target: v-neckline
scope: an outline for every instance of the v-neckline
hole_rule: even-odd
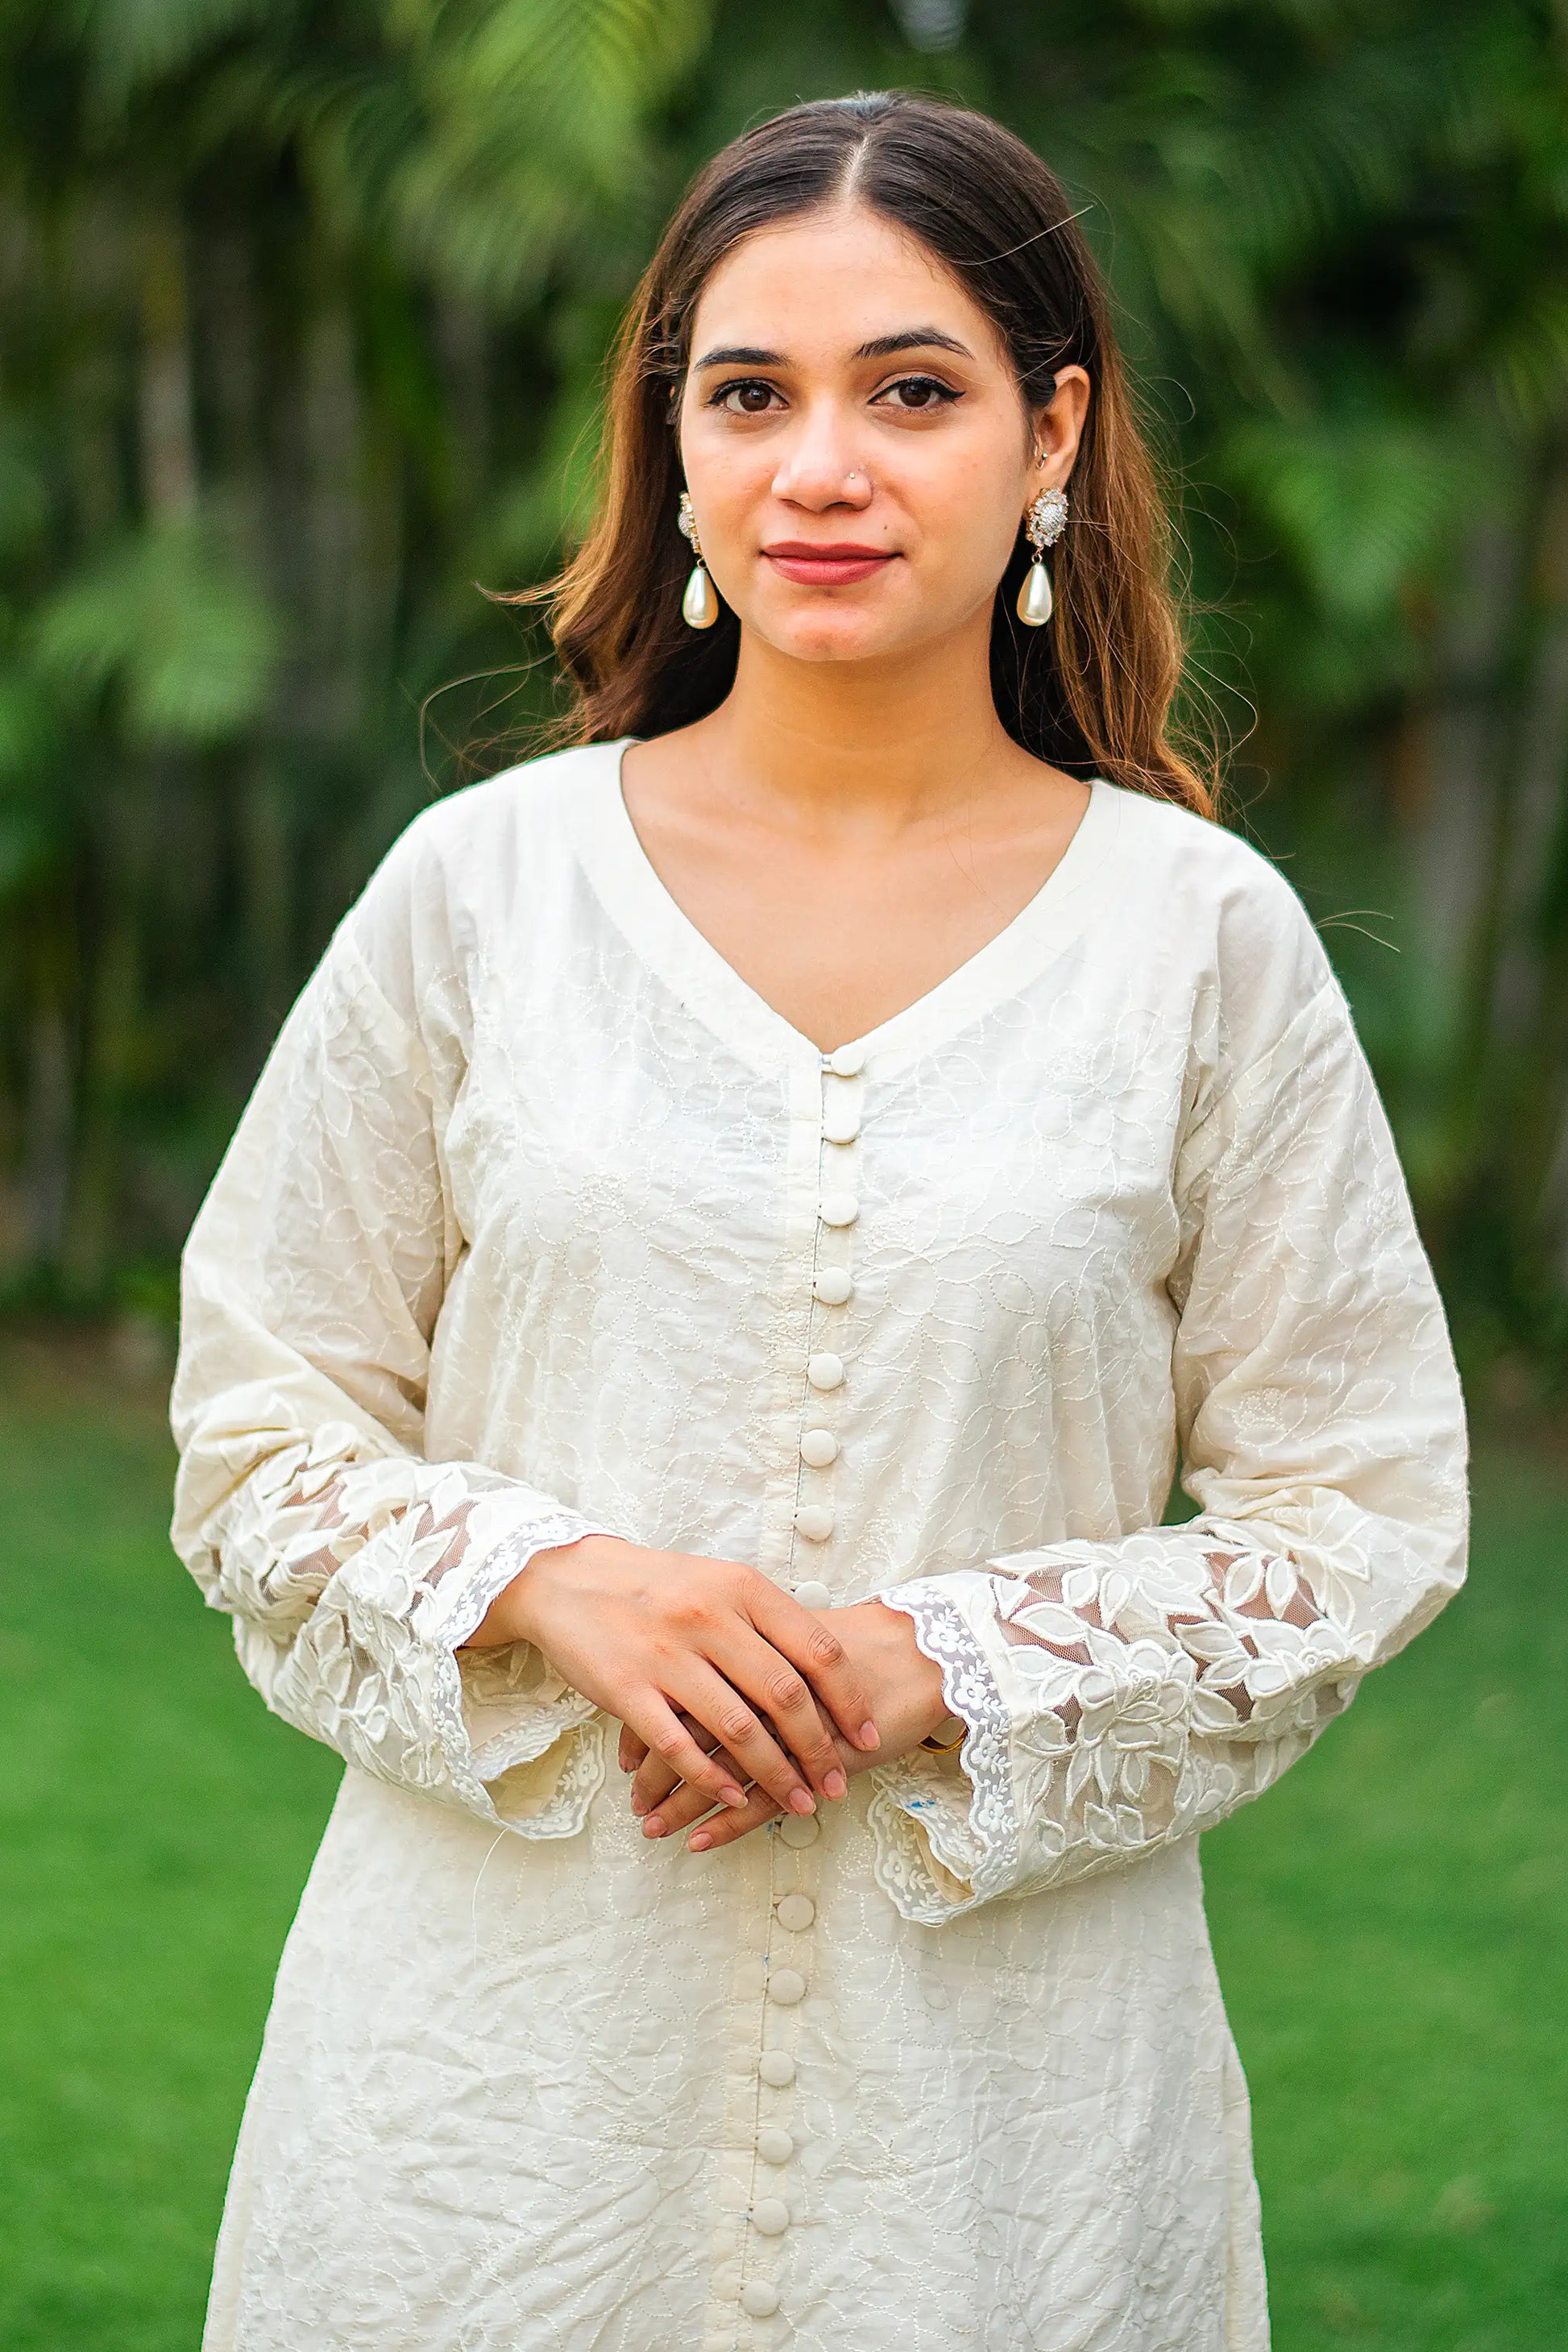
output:
[[[639,739],[629,737],[592,748],[603,755],[596,772],[569,789],[577,856],[602,904],[642,959],[696,1016],[753,1068],[767,1073],[807,1060],[817,1067],[831,1058],[747,982],[679,905],[652,863],[631,818],[621,782],[624,754]],[[1029,982],[1082,930],[1089,917],[1118,824],[1121,793],[1104,778],[1089,778],[1090,797],[1061,856],[1025,907],[960,964],[904,1007],[835,1051],[854,1050],[884,1072],[915,1060]]]

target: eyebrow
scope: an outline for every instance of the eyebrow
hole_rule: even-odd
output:
[[[923,325],[871,339],[858,346],[853,357],[861,360],[883,359],[908,351],[931,348],[944,350],[968,359],[973,355],[961,341],[932,326]],[[732,346],[713,349],[693,362],[694,369],[742,365],[778,366],[786,363],[784,352],[760,347]]]
[[[698,369],[726,365],[778,365],[783,363],[784,354],[758,347],[733,346],[715,349],[693,362],[693,366]]]
[[[858,347],[855,356],[861,359],[875,359],[893,356],[902,352],[924,348],[937,348],[967,358],[973,356],[963,341],[928,324],[873,339]]]

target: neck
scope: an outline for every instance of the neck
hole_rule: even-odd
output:
[[[989,679],[989,607],[970,626],[941,643],[875,660],[805,662],[784,656],[748,633],[742,636],[734,685],[724,703],[700,726],[729,795],[789,806],[793,818],[812,831],[900,830],[945,814],[973,793],[977,776],[1001,754],[1020,758],[996,716]]]

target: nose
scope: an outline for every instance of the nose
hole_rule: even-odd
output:
[[[772,482],[773,496],[814,513],[841,504],[859,511],[869,503],[872,494],[871,478],[857,454],[852,422],[835,403],[816,403],[796,415]]]

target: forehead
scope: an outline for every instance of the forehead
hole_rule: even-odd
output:
[[[844,356],[868,341],[921,325],[933,326],[963,341],[980,362],[1007,367],[1006,352],[994,323],[949,268],[913,235],[860,205],[817,210],[750,235],[724,257],[705,281],[693,313],[690,347],[694,355],[713,343],[764,345],[790,355]]]

